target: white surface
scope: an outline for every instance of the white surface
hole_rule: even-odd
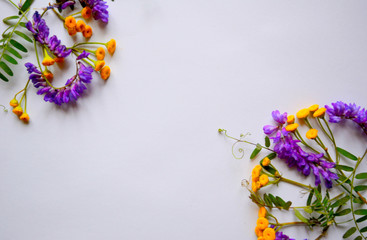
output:
[[[251,132],[250,140],[259,141],[263,139],[262,126],[271,123],[271,111],[277,109],[291,113],[315,103],[322,105],[338,100],[366,105],[367,24],[366,1],[308,1],[180,0],[173,1],[155,0],[117,0],[110,4],[110,23],[103,29],[94,28],[93,40],[108,41],[112,36],[117,40],[118,50],[109,62],[113,73],[106,84],[96,76],[88,94],[79,100],[77,105],[62,109],[44,101],[30,87],[28,107],[31,123],[25,126],[11,113],[0,113],[1,149],[0,174],[0,240],[31,240],[168,239],[255,239],[254,231],[257,209],[248,199],[248,194],[240,185],[241,179],[249,177],[254,162],[248,162],[250,147],[243,160],[235,160],[231,154],[231,141],[217,134],[217,128],[226,128],[237,137],[240,133]],[[0,103],[7,105],[13,95],[24,85],[26,78],[25,70],[22,66],[10,83],[0,82]],[[8,16],[13,9],[2,1],[0,17]],[[367,144],[364,140],[352,147],[360,151]],[[337,231],[330,231],[329,239],[340,237]],[[37,0],[34,7],[44,6],[47,1]],[[58,21],[49,13],[49,22]],[[51,29],[52,34],[61,30]],[[300,233],[296,238],[303,239]]]

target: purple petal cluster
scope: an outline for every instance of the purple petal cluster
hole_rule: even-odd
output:
[[[87,89],[86,84],[91,83],[92,77],[93,67],[87,67],[80,62],[78,62],[79,67],[76,75],[69,79],[67,81],[64,87],[55,89],[47,84],[40,71],[31,63],[26,63],[25,65],[30,76],[29,77],[35,87],[40,89],[37,92],[38,95],[44,95],[44,101],[52,102],[58,105],[62,105],[63,103],[76,102],[86,89]]]
[[[91,54],[85,51],[83,51],[77,58],[77,60],[84,59],[82,58],[86,58]]]
[[[331,104],[331,106],[326,105],[325,108],[327,109],[327,113],[329,116],[329,121],[333,123],[338,123],[344,119],[349,119],[355,122],[361,127],[365,134],[367,134],[367,111],[366,109],[356,105],[355,103],[351,104],[353,103],[348,104],[341,101],[337,101],[337,102]]]
[[[27,22],[26,26],[28,30],[32,32],[35,39],[35,40],[49,48],[53,55],[60,58],[62,57],[66,57],[70,55],[72,51],[71,49],[67,49],[66,46],[62,45],[60,40],[58,39],[56,35],[53,35],[53,36],[49,38],[49,29],[44,19],[43,20],[37,11],[36,11],[33,16],[33,24],[31,21]]]
[[[107,3],[105,1],[101,0],[84,0],[83,2],[84,4],[92,9],[92,14],[94,19],[97,20],[101,19],[100,20],[106,23],[108,23],[109,14],[107,9],[108,7]]]
[[[71,49],[67,49],[66,46],[62,45],[60,40],[58,39],[56,35],[52,35],[54,36],[50,37],[47,46],[48,44],[49,49],[53,54],[54,55],[59,58],[64,58],[70,55],[72,51]]]
[[[49,33],[49,29],[44,19],[41,18],[40,14],[36,11],[33,16],[33,23],[30,21],[29,20],[26,24],[26,28],[31,32],[32,32],[35,39],[37,41],[42,44],[46,44],[48,41]]]
[[[263,127],[264,133],[268,135],[270,135],[276,132],[281,130],[281,126],[286,123],[287,119],[287,114],[286,112],[282,114],[278,111],[280,110],[276,110],[272,112],[272,116],[274,120],[277,124],[278,125],[267,125]]]
[[[298,144],[300,141],[296,139],[293,139],[292,135],[288,132],[287,132],[283,126],[287,115],[286,113],[282,114],[281,115],[278,110],[272,113],[274,119],[278,124],[275,126],[268,125],[264,127],[264,133],[268,135],[276,135],[273,137],[271,137],[275,145],[274,150],[279,158],[285,160],[289,167],[297,167],[297,170],[303,174],[303,175],[308,176],[312,171],[315,178],[315,185],[319,185],[321,182],[320,175],[321,175],[327,188],[332,188],[332,179],[338,179],[338,176],[334,173],[329,171],[335,167],[335,163],[329,162],[323,159],[322,159],[324,155],[322,153],[318,154],[305,152]],[[277,127],[273,131],[271,127]]]

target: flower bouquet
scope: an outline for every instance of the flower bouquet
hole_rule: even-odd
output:
[[[360,130],[361,134],[367,137],[367,110],[355,104],[349,104],[339,101],[320,108],[316,105],[298,111],[296,116],[285,113],[281,113],[277,110],[271,113],[275,124],[263,126],[263,130],[266,136],[264,145],[245,140],[245,134],[238,139],[228,135],[226,130],[219,128],[219,132],[236,141],[234,145],[238,143],[246,143],[256,146],[249,159],[255,159],[262,149],[270,152],[252,169],[250,181],[244,179],[243,184],[250,193],[250,198],[259,208],[258,217],[254,231],[258,240],[280,240],[295,239],[289,237],[284,233],[283,228],[289,226],[316,228],[321,229],[317,240],[325,236],[331,226],[349,226],[341,238],[346,239],[353,239],[358,240],[367,239],[367,202],[365,193],[367,189],[367,172],[362,172],[360,168],[367,153],[367,147],[363,153],[356,155],[338,146],[333,130],[344,126],[339,123],[346,121],[353,121]],[[277,185],[281,183],[293,184],[306,192],[308,196],[303,206],[293,206],[292,201],[270,193],[267,190],[270,185]],[[278,159],[283,160],[289,168],[294,168],[303,176],[313,175],[315,181],[312,186],[286,177],[277,169]],[[290,222],[280,222],[276,216],[277,210],[287,211],[295,216],[298,221]],[[301,126],[307,129],[304,135],[301,131]],[[243,157],[244,149],[239,149]]]
[[[92,38],[93,32],[92,27],[86,24],[92,19],[98,20],[106,24],[109,19],[108,6],[106,2],[102,0],[80,0],[78,5],[75,0],[58,0],[45,6],[42,12],[35,11],[31,19],[27,17],[33,0],[27,0],[23,3],[17,5],[11,0],[7,0],[18,10],[18,15],[7,17],[2,21],[10,26],[3,33],[0,42],[0,79],[7,82],[15,74],[12,69],[12,65],[17,65],[19,60],[15,58],[22,59],[22,52],[29,52],[21,41],[32,43],[34,52],[36,57],[36,63],[26,62],[25,66],[29,76],[23,89],[16,93],[10,104],[13,108],[13,113],[17,115],[23,122],[28,122],[30,118],[27,112],[27,90],[31,84],[38,89],[37,94],[44,95],[44,101],[53,103],[57,105],[67,104],[75,102],[81,97],[93,78],[93,72],[98,72],[103,80],[107,80],[110,76],[111,70],[109,66],[105,65],[105,48],[112,56],[116,48],[116,41],[113,39],[107,42],[96,42],[88,41]],[[59,37],[50,33],[50,28],[44,17],[48,13],[54,15],[61,20],[62,27],[67,31],[70,36],[74,36],[80,32],[85,41],[80,42],[75,42],[73,46],[67,47],[61,43]],[[62,66],[73,54],[74,58],[75,74],[68,79],[63,86],[56,86],[53,81],[54,77],[53,68]],[[71,13],[66,17],[62,16],[63,11],[67,9],[71,9]],[[76,11],[77,7],[81,7],[81,11]]]

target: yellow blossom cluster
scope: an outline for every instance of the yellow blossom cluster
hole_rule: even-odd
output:
[[[12,99],[9,104],[12,108],[13,106],[13,113],[19,117],[19,119],[26,123],[28,123],[30,118],[26,111],[23,111],[23,109],[20,105],[16,98]]]
[[[255,233],[258,238],[258,240],[275,240],[276,235],[275,232],[274,228],[268,227],[269,223],[268,219],[266,218],[267,214],[267,211],[265,207],[260,207],[258,214],[258,218],[256,222]]]
[[[259,189],[267,184],[268,184],[269,180],[268,176],[266,174],[262,173],[262,167],[261,165],[257,165],[253,168],[252,173],[252,190],[253,192],[257,192]]]
[[[307,117],[310,115],[314,117],[315,118],[323,118],[325,114],[326,110],[327,109],[323,107],[319,109],[319,105],[315,104],[311,106],[310,107],[299,110],[296,114],[297,119],[302,119],[308,122]],[[295,122],[295,116],[290,114],[287,118],[287,126],[285,127],[286,131],[291,132],[292,132],[296,131],[299,126],[299,124]],[[306,138],[310,139],[314,139],[317,138],[318,134],[318,130],[316,129],[311,128],[307,131],[306,136]]]

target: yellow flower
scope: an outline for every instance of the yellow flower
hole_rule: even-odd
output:
[[[84,21],[82,20],[78,20],[76,23],[76,31],[79,32],[83,32],[85,29],[86,25]]]
[[[259,181],[261,185],[261,186],[265,186],[269,181],[269,179],[267,175],[263,174],[262,174],[259,179]]]
[[[23,113],[20,117],[20,120],[23,120],[24,122],[28,122],[30,118],[28,114],[27,113]]]
[[[252,183],[254,183],[258,181],[259,181],[259,176],[254,176],[256,177],[252,176]]]
[[[294,115],[290,115],[288,116],[287,117],[287,123],[290,124],[294,123],[295,118]]]
[[[263,230],[267,228],[269,223],[267,219],[263,217],[259,217],[261,218],[258,218],[256,223],[257,227],[261,230]]]
[[[19,116],[22,115],[23,111],[22,107],[20,106],[18,106],[13,109],[13,113]]]
[[[77,31],[75,27],[73,28],[68,28],[68,33],[71,37],[72,36],[76,35]]]
[[[45,49],[45,56],[42,62],[42,65],[46,66],[50,66],[54,64],[55,62],[55,60],[48,55]]]
[[[107,48],[108,52],[112,55],[115,51],[116,47],[116,43],[115,39],[111,39],[107,44]]]
[[[306,136],[308,139],[314,139],[316,138],[318,134],[318,130],[316,129],[311,129],[307,131]]]
[[[275,230],[272,228],[266,228],[263,233],[263,236],[265,240],[275,240],[276,234],[275,235]]]
[[[103,60],[105,57],[105,51],[103,47],[98,47],[100,48],[97,48],[96,52],[95,50],[96,58],[99,60]]]
[[[93,35],[93,31],[91,27],[88,25],[86,25],[84,31],[82,31],[82,33],[85,38],[89,38]]]
[[[270,159],[267,157],[265,157],[262,162],[263,167],[264,166],[266,166],[270,165]]]
[[[324,108],[321,108],[314,112],[313,117],[323,117],[326,111],[326,108],[322,107]]]
[[[267,212],[267,211],[265,207],[260,207],[258,214],[258,217],[265,217]]]
[[[285,127],[286,131],[290,132],[295,131],[298,127],[299,125],[297,123],[293,123],[293,124],[288,125]]]
[[[64,58],[62,57],[58,57],[54,58],[54,61],[58,63],[63,63],[64,62]]]
[[[252,186],[252,191],[256,193],[258,189],[254,183]]]
[[[264,240],[266,239],[262,236],[261,236],[256,239],[258,240]]]
[[[95,69],[93,70],[97,71],[100,71],[103,67],[105,65],[105,61],[103,60],[95,62]]]
[[[54,75],[53,77],[53,73],[48,70],[45,70],[43,73],[44,77],[50,82],[52,82]]]
[[[259,189],[261,188],[261,184],[258,180],[256,183],[255,181],[256,188]]]
[[[263,168],[259,165],[257,165],[253,168],[252,173],[252,177],[259,177],[260,176],[260,172],[262,169]]]
[[[92,12],[91,8],[87,7],[85,7],[83,8],[81,13],[83,18],[86,19],[87,19],[91,18]]]
[[[76,21],[74,17],[73,16],[69,16],[65,18],[65,26],[68,28],[66,29],[71,29],[76,27]]]
[[[297,115],[296,113],[297,118],[301,119],[306,118],[309,114],[310,110],[309,112],[309,109],[301,109],[301,110],[297,112]]]
[[[110,67],[109,66],[104,66],[101,70],[100,72],[101,76],[101,77],[103,80],[107,80],[109,78],[111,71]]]
[[[260,237],[263,236],[263,230],[259,229],[259,228],[257,225],[255,228],[255,232],[256,236]]]
[[[307,109],[311,112],[315,112],[319,107],[319,105],[317,104],[315,104],[311,106]]]
[[[9,106],[16,107],[20,104],[18,102],[15,98],[11,100],[9,104],[11,105]]]

